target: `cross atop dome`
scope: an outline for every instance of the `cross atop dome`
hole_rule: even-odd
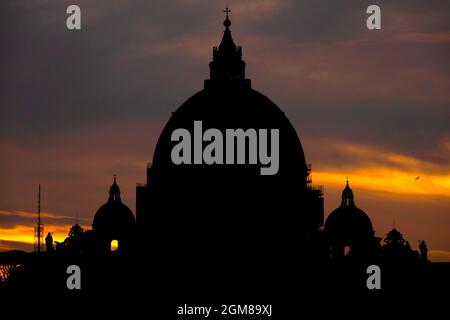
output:
[[[228,14],[232,11],[228,9],[230,8],[226,7],[227,8],[223,11],[226,13],[226,19],[228,19]]]
[[[226,9],[225,8],[224,13],[226,13],[226,18],[224,22],[224,26],[228,29],[231,25],[231,21],[229,19],[229,14],[231,11],[227,6]]]

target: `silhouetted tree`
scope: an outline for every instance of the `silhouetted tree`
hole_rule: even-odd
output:
[[[68,237],[69,238],[75,239],[80,237],[84,234],[85,230],[80,226],[78,224],[74,224],[76,225],[72,226],[69,232]]]
[[[394,228],[389,232],[384,240],[383,252],[383,256],[387,261],[406,262],[418,261],[418,253],[410,247],[409,243],[405,240],[400,232]]]
[[[79,254],[87,251],[90,243],[89,238],[89,231],[84,230],[82,227],[75,223],[71,228],[66,239],[62,243],[57,246],[58,250],[69,252],[75,254]]]

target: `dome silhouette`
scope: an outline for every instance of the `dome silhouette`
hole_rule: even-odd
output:
[[[245,247],[275,255],[288,252],[300,237],[319,229],[323,222],[323,199],[321,190],[312,188],[308,177],[310,170],[306,163],[302,145],[295,129],[282,110],[267,97],[252,88],[250,79],[245,76],[246,63],[242,60],[242,48],[234,43],[229,29],[231,22],[227,16],[224,24],[225,30],[219,46],[213,48],[213,59],[209,64],[210,76],[204,83],[204,88],[192,96],[174,112],[161,133],[154,152],[152,164],[147,169],[147,184],[137,186],[136,218],[144,241],[151,235],[153,241],[164,239],[173,239],[173,251],[183,254],[193,248],[207,252],[210,257],[217,255],[218,260],[221,247],[241,253],[243,259],[248,259],[241,249]],[[172,149],[179,143],[171,139],[173,132],[181,128],[187,130],[193,135],[194,121],[201,121],[203,133],[209,129],[216,129],[222,133],[228,130],[265,130],[270,141],[270,131],[276,129],[279,133],[278,171],[272,175],[261,175],[261,163],[223,163],[174,164],[172,160]],[[246,139],[246,150],[251,149]],[[234,145],[234,157],[238,148]],[[207,143],[200,142],[203,149]]]
[[[326,237],[332,249],[332,255],[337,256],[343,255],[344,247],[350,247],[354,254],[362,249],[357,246],[364,246],[372,242],[374,238],[374,233],[371,221],[367,214],[362,210],[355,206],[353,192],[347,180],[347,184],[342,193],[342,201],[340,206],[331,212],[325,222],[324,231]]]
[[[171,133],[178,128],[192,128],[194,121],[201,119],[203,123],[203,130],[214,128],[224,131],[228,128],[241,128],[245,130],[251,128],[257,129],[274,128],[279,129],[282,136],[280,140],[280,175],[295,175],[296,180],[306,182],[307,170],[304,153],[300,141],[294,128],[283,112],[269,99],[260,93],[250,88],[236,86],[235,88],[221,87],[204,89],[187,100],[172,116],[166,125],[158,141],[155,151],[152,166],[156,170],[162,170],[166,168],[177,171],[195,170],[195,167],[174,165],[171,160],[171,151],[176,142],[171,141]],[[240,176],[245,173],[241,170],[237,171],[232,167],[220,168],[216,166],[204,166],[202,170],[215,171],[226,171],[227,176],[234,173]],[[248,165],[249,174],[259,175],[259,165]]]
[[[365,212],[355,206],[341,206],[332,211],[326,221],[324,229],[332,241],[341,241],[349,244],[358,239],[373,235],[372,223]]]
[[[224,24],[226,28],[219,46],[213,48],[213,59],[210,64],[210,79],[205,80],[204,89],[187,100],[179,109],[175,111],[163,130],[156,145],[151,171],[152,176],[148,181],[151,188],[173,194],[178,190],[181,195],[194,188],[195,193],[214,197],[214,193],[223,196],[223,192],[239,194],[246,190],[256,194],[263,189],[265,194],[268,190],[276,191],[289,187],[290,190],[306,188],[306,179],[308,172],[302,147],[296,131],[285,115],[270,99],[251,88],[251,81],[245,78],[245,63],[242,59],[242,48],[234,44],[229,27],[231,23],[227,15]],[[212,128],[218,129],[223,132],[227,129],[279,129],[280,134],[279,157],[280,161],[277,175],[264,179],[260,178],[259,165],[174,165],[171,159],[171,151],[176,142],[171,141],[171,134],[178,128],[192,128],[195,120],[201,120],[203,125],[203,131]],[[241,191],[240,186],[246,189]]]
[[[119,249],[123,249],[127,242],[132,238],[135,227],[135,219],[132,211],[120,200],[120,189],[114,177],[114,181],[110,189],[108,201],[98,209],[94,217],[93,224],[93,229],[100,246],[104,250],[109,251],[111,241],[116,240],[119,245]]]

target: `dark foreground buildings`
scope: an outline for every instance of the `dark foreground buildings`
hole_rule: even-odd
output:
[[[348,182],[343,190],[341,205],[329,215],[324,225],[323,188],[312,186],[311,166],[307,164],[301,143],[294,128],[283,112],[269,98],[254,90],[245,75],[245,63],[242,58],[242,49],[233,42],[230,29],[231,22],[227,17],[224,23],[225,29],[221,43],[213,49],[213,58],[210,64],[210,78],[204,82],[204,88],[190,98],[171,116],[159,138],[151,165],[147,167],[147,182],[136,187],[136,224],[130,211],[120,200],[119,188],[114,180],[108,201],[95,215],[92,237],[103,255],[111,249],[111,240],[118,240],[120,254],[148,258],[169,274],[177,289],[201,285],[215,292],[217,288],[212,279],[222,279],[222,286],[245,288],[249,283],[251,288],[276,288],[283,282],[308,283],[313,287],[324,281],[322,267],[331,263],[359,265],[362,269],[344,268],[351,276],[357,274],[359,281],[353,286],[365,288],[365,267],[370,264],[381,264],[384,256],[392,260],[393,252],[404,252],[408,259],[396,260],[414,264],[420,261],[418,253],[398,239],[385,244],[376,236],[369,216],[356,206],[353,192]],[[202,133],[209,129],[225,132],[229,129],[256,130],[279,129],[279,156],[278,171],[272,175],[261,175],[261,163],[248,164],[251,137],[247,136],[241,141],[247,153],[243,164],[208,164],[196,158],[194,145],[187,156],[191,164],[174,164],[171,152],[179,142],[171,136],[176,130],[182,128],[192,133],[192,140],[196,140],[194,124],[201,120]],[[236,161],[239,144],[236,137],[234,148],[234,156]],[[310,275],[305,281],[301,269]],[[274,151],[273,145],[269,144],[269,153]],[[201,152],[207,143],[203,142]],[[347,278],[341,274],[338,278]]]
[[[414,288],[416,292],[442,282],[443,270],[427,263],[425,242],[421,244],[421,256],[413,250],[397,230],[391,231],[383,243],[376,237],[369,216],[355,205],[354,196],[348,182],[343,191],[341,206],[332,212],[324,224],[322,188],[312,186],[311,168],[306,162],[304,153],[296,131],[283,112],[269,98],[254,90],[246,76],[241,47],[236,46],[231,36],[230,21],[227,15],[222,41],[213,51],[213,59],[210,63],[210,78],[204,82],[204,88],[186,101],[170,118],[160,136],[154,154],[152,165],[147,167],[147,183],[138,185],[136,191],[136,220],[128,207],[121,200],[119,187],[115,179],[110,189],[108,200],[95,214],[92,230],[86,231],[76,224],[64,243],[58,244],[55,251],[20,259],[22,265],[11,277],[10,287],[18,289],[39,287],[70,294],[65,285],[67,264],[79,264],[83,271],[83,292],[103,292],[116,297],[137,298],[142,291],[155,294],[157,298],[146,300],[142,306],[152,305],[164,315],[173,311],[176,304],[193,303],[279,303],[279,314],[289,315],[296,314],[298,305],[317,309],[326,299],[350,298],[344,292],[366,292],[366,267],[375,263],[383,268],[383,289]],[[191,130],[195,121],[202,121],[203,131],[212,128],[224,132],[228,129],[279,129],[279,169],[275,175],[261,175],[261,164],[185,164],[175,165],[170,155],[176,142],[172,141],[171,133],[180,128]],[[310,299],[299,298],[306,293]],[[174,319],[171,315],[159,319]]]

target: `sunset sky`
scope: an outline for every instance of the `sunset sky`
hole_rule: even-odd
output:
[[[450,261],[450,59],[450,3],[446,1],[423,0],[375,1],[382,9],[382,31],[371,31],[366,28],[366,9],[373,1],[355,0],[335,1],[265,0],[231,1],[183,0],[124,1],[114,0],[91,1],[7,0],[0,3],[0,146],[0,250],[32,248],[38,184],[42,184],[42,207],[45,230],[54,232],[57,241],[62,241],[78,215],[80,224],[89,226],[98,207],[106,202],[113,175],[117,174],[123,201],[135,212],[135,183],[145,182],[146,163],[151,162],[155,145],[161,131],[170,116],[184,101],[202,88],[204,79],[208,78],[212,47],[219,44],[222,35],[225,5],[231,8],[232,35],[237,44],[242,45],[248,78],[252,79],[252,87],[266,95],[284,111],[299,134],[308,164],[312,163],[314,184],[325,186],[325,216],[340,204],[340,197],[347,176],[354,192],[356,205],[369,214],[378,236],[383,237],[394,226],[402,232],[413,248],[418,248],[418,240],[426,239],[432,261]],[[77,3],[82,9],[82,31],[69,31],[66,27],[66,6]]]

